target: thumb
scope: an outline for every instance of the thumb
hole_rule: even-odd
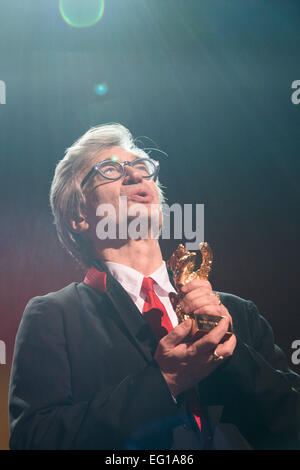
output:
[[[161,342],[163,342],[164,347],[171,348],[176,346],[181,343],[184,338],[190,333],[192,325],[192,320],[188,319],[178,325],[161,340]]]

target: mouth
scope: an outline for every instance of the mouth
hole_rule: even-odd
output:
[[[142,189],[136,189],[131,191],[126,195],[128,200],[131,200],[136,202],[147,203],[151,203],[153,200],[153,196],[151,192],[144,188],[140,188]]]

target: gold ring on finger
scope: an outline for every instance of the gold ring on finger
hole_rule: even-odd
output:
[[[219,361],[224,359],[224,356],[220,355],[217,354],[215,350],[213,353],[213,360],[215,361]]]
[[[218,303],[220,306],[221,302],[220,297],[218,293],[215,293],[215,295],[218,299]]]

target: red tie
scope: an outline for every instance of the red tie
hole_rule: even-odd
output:
[[[146,295],[143,308],[143,315],[146,320],[159,340],[174,328],[165,308],[159,298],[156,294],[154,290],[153,285],[155,281],[150,278],[144,277],[141,290]]]
[[[173,327],[165,307],[156,294],[153,287],[155,281],[150,278],[144,277],[141,290],[146,296],[143,309],[143,315],[146,320],[159,340],[174,328]],[[201,412],[198,403],[196,390],[192,389],[187,392],[186,395],[190,411],[192,412],[201,432],[201,420],[200,416]]]

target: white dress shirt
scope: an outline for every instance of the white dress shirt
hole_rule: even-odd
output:
[[[106,264],[112,274],[130,296],[141,313],[143,312],[145,296],[141,291],[142,284],[144,276],[143,274],[136,270],[127,266],[117,263],[107,261]],[[173,326],[174,327],[178,325],[178,319],[169,298],[169,293],[173,292],[176,293],[176,291],[170,282],[165,262],[160,266],[157,270],[147,277],[151,278],[155,281],[154,286],[154,291],[164,305]]]

